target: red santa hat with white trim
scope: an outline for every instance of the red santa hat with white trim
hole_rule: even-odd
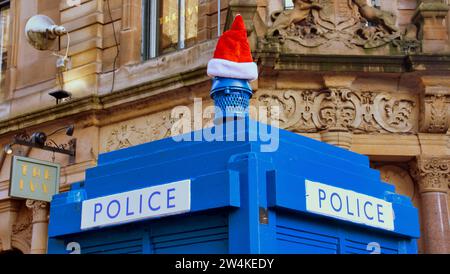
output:
[[[247,32],[244,21],[241,15],[237,15],[230,30],[226,31],[219,39],[213,58],[208,64],[207,74],[211,77],[217,77],[241,79],[251,81],[258,79],[258,67],[253,61],[250,46],[247,37]]]

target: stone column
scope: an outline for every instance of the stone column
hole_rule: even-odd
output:
[[[419,186],[421,201],[422,236],[425,254],[446,254],[450,253],[450,229],[448,205],[448,195],[450,172],[450,157],[446,156],[440,157],[433,157],[419,156],[412,165],[412,172]]]
[[[30,200],[26,200],[26,206],[32,210],[32,232],[31,247],[30,254],[46,254],[47,250],[48,232],[48,222],[49,218],[48,217],[49,213],[48,208],[48,203],[46,202]]]

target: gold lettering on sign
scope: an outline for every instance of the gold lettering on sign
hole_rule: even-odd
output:
[[[33,177],[35,177],[40,178],[41,176],[41,172],[40,168],[36,167],[33,167]]]
[[[35,192],[35,187],[32,180],[30,180],[30,184],[29,184],[31,192]]]

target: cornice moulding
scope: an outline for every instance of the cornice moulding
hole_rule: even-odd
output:
[[[0,135],[11,133],[30,127],[35,126],[56,120],[72,117],[84,114],[90,114],[94,113],[98,114],[118,106],[138,102],[143,103],[147,100],[152,99],[156,99],[177,89],[208,81],[210,80],[206,75],[206,67],[201,68],[178,74],[140,85],[121,90],[108,94],[99,96],[97,95],[92,95],[48,108],[38,110],[0,121]]]

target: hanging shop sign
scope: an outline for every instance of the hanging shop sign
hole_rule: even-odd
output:
[[[334,218],[392,231],[394,230],[394,213],[392,204],[384,200],[373,197],[352,191],[306,180],[305,182],[306,188],[306,200],[307,210],[310,212]]]
[[[185,213],[191,211],[191,180],[186,180],[178,182],[141,189],[84,201],[82,205],[82,212],[81,229],[88,229],[96,227],[102,227],[137,221],[147,219],[179,214]]]
[[[60,165],[53,163],[20,156],[14,156],[12,160],[11,181],[9,195],[14,198],[30,199],[40,201],[51,202],[53,195],[58,194],[59,190],[60,172]]]

